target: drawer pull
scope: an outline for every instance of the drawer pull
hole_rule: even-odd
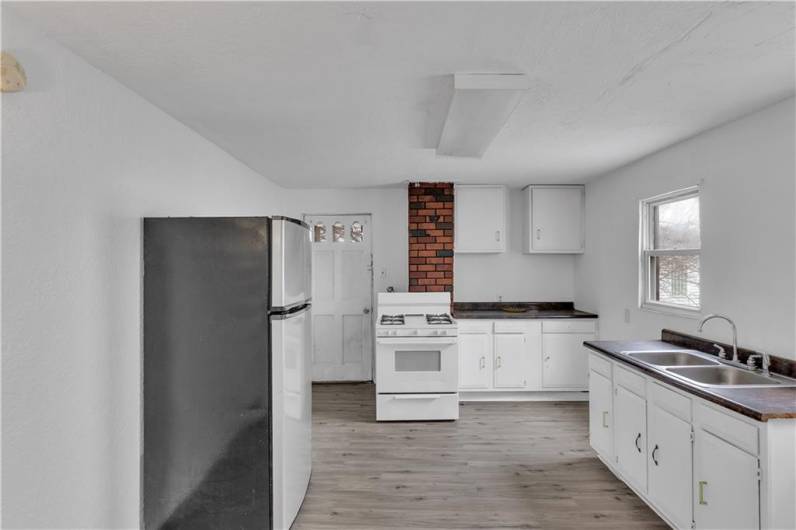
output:
[[[656,444],[651,454],[652,459],[655,465],[657,466],[660,464],[659,463],[656,458],[656,453],[659,449],[659,446]]]
[[[502,361],[501,356],[497,356],[496,359],[496,366],[497,368],[501,368],[502,366]]]
[[[485,363],[486,359],[483,355],[481,358],[480,356],[479,365],[480,369],[485,369]]]
[[[429,400],[438,399],[442,397],[440,394],[422,394],[420,395],[397,395],[393,396],[393,399],[398,400]]]
[[[602,425],[604,428],[608,428],[609,427],[607,418],[608,416],[608,411],[603,411],[602,414]]]
[[[704,487],[709,483],[706,481],[699,481],[698,483],[699,497],[699,504],[702,505],[706,505],[708,504],[704,497]]]
[[[641,437],[641,433],[638,433],[634,443],[636,448],[640,454],[642,451],[640,445],[639,447],[639,442]]]

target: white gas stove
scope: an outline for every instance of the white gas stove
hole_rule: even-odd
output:
[[[450,293],[379,293],[376,329],[376,367],[377,421],[402,420],[445,420],[458,419],[458,356],[457,325],[448,312],[450,308]]]

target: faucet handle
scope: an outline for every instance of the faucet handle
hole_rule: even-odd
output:
[[[714,343],[713,345],[718,351],[718,356],[722,359],[726,359],[726,352],[724,348],[720,345]]]
[[[756,364],[757,359],[761,359],[761,362],[762,360],[764,365],[765,363],[763,360],[763,356],[758,354],[748,355],[746,362],[747,366],[751,369],[756,369],[756,368],[757,362]]]

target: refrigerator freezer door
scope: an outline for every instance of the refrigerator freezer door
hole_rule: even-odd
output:
[[[302,503],[310,480],[311,464],[311,332],[311,309],[309,305],[292,313],[273,315],[271,319],[272,349],[273,457],[273,484],[274,530],[284,530],[290,528]]]
[[[306,303],[311,299],[311,236],[309,227],[301,221],[283,217],[274,217],[272,223],[272,298],[271,305],[273,310],[297,307]]]
[[[268,324],[268,242],[269,217],[255,218],[157,218],[144,220],[143,387],[143,528],[268,528],[271,508],[270,470],[268,461],[271,399]]]

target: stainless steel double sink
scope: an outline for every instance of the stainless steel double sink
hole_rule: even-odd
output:
[[[694,350],[646,350],[642,351],[622,351],[621,353],[638,361],[664,370],[672,375],[703,387],[796,387],[796,380],[773,374],[767,376],[757,372],[724,364],[716,358]]]

